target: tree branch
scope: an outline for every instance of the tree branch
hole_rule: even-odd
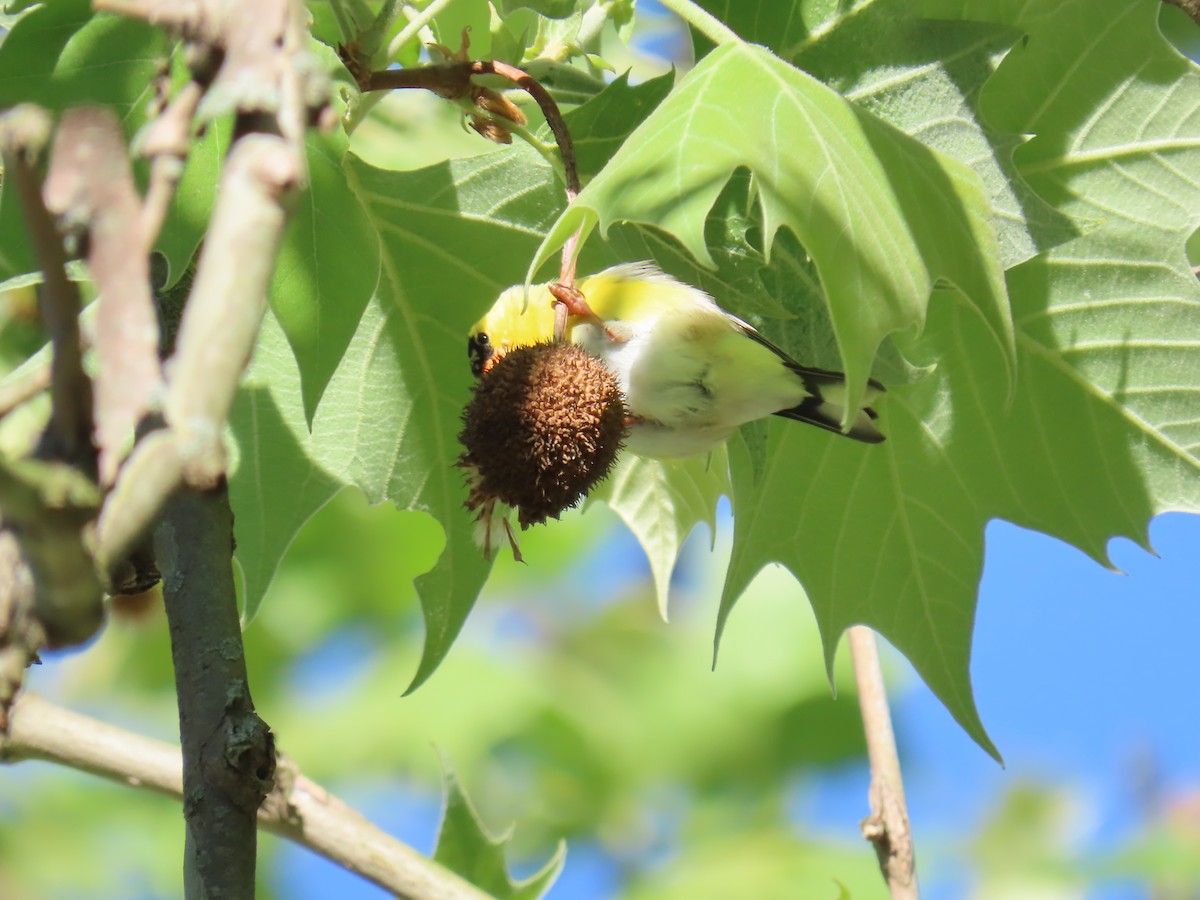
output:
[[[11,182],[20,203],[25,224],[42,272],[43,281],[39,291],[39,309],[53,347],[51,378],[52,414],[38,453],[42,458],[65,460],[94,475],[95,454],[91,444],[92,424],[92,401],[91,384],[83,368],[78,318],[81,302],[78,286],[67,277],[62,239],[43,200],[39,181],[32,162],[49,140],[50,122],[45,112],[33,106],[23,105],[11,110],[0,119],[0,149],[3,155],[6,179]]]
[[[485,900],[488,895],[381,830],[316,783],[283,764],[276,788],[258,812],[258,827],[288,839],[361,876],[394,895],[409,900]],[[120,783],[179,800],[183,798],[180,749],[59,707],[28,691],[20,696],[13,709],[9,738],[0,741],[0,762],[13,763],[33,759],[57,763]]]
[[[153,538],[170,629],[180,719],[185,823],[184,884],[187,900],[253,897],[256,860],[256,812],[272,785],[275,758],[271,731],[254,711],[248,683],[232,571],[233,533],[225,479],[224,430],[228,413],[258,334],[292,198],[305,181],[304,133],[310,123],[328,120],[330,83],[310,53],[300,0],[259,0],[232,4],[223,0],[96,0],[96,6],[116,9],[178,31],[192,41],[193,78],[153,136],[154,184],[130,229],[138,241],[161,220],[193,113],[202,120],[234,111],[234,138],[189,297],[171,348],[161,429],[142,428],[139,442],[118,474],[97,523],[97,556],[107,570],[128,555],[163,511]]]
[[[554,136],[560,151],[567,203],[572,204],[581,190],[572,136],[556,102],[543,85],[523,70],[500,61],[490,60],[471,61],[465,58],[469,45],[465,33],[458,61],[439,65],[370,72],[360,79],[360,87],[364,92],[399,89],[426,89],[450,101],[470,96],[477,108],[491,116],[524,123],[524,116],[516,110],[519,120],[501,104],[511,105],[493,92],[472,83],[473,75],[495,75],[505,78],[529,94],[539,106]],[[578,244],[583,225],[563,244],[558,286],[583,298],[574,288]],[[568,305],[556,295],[554,340],[563,340],[566,330]],[[473,126],[482,136],[494,138],[497,132],[508,138],[508,131],[501,121],[496,128],[483,128],[472,119]]]
[[[158,337],[149,274],[150,238],[143,232],[141,204],[120,125],[115,113],[105,107],[78,107],[66,111],[59,122],[44,191],[47,208],[72,225],[87,227],[87,265],[99,292],[96,334],[98,365],[95,396],[95,439],[99,452],[100,484],[111,485],[132,432],[160,391]]]
[[[849,639],[866,737],[871,770],[870,800],[871,814],[861,824],[863,836],[874,845],[882,873],[895,900],[916,900],[918,893],[913,843],[905,800],[899,760],[878,653],[877,640],[873,630],[860,625],[849,628]]]
[[[223,427],[265,312],[269,284],[287,215],[288,197],[299,185],[303,166],[287,143],[275,136],[251,135],[237,141],[227,161],[210,230],[196,269],[196,276],[179,331],[178,344],[171,367],[165,413],[167,427],[140,440],[121,471],[98,522],[99,555],[106,564],[124,558],[151,525],[169,494],[184,480],[197,488],[209,487],[222,477],[225,466]]]
[[[240,898],[253,896],[256,855],[256,812],[273,785],[274,749],[272,733],[254,711],[245,664],[232,567],[232,517],[224,483],[208,492],[182,491],[171,497],[155,535],[155,553],[162,572],[164,603],[168,617],[180,715],[186,832],[184,878],[186,896],[190,898]]]

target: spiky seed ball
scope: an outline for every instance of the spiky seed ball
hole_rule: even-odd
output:
[[[468,509],[486,511],[497,500],[517,509],[520,526],[540,523],[577,504],[611,470],[626,434],[626,414],[623,395],[614,375],[601,361],[571,343],[543,343],[511,350],[476,383],[473,398],[464,412],[464,427],[459,437],[466,450],[458,464],[470,473],[471,491],[467,501]]]

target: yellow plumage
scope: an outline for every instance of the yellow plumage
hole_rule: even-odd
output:
[[[677,457],[706,452],[746,422],[774,414],[803,421],[841,434],[845,378],[839,373],[801,366],[739,319],[723,311],[706,293],[672,278],[646,262],[617,266],[581,280],[576,284],[596,318],[572,317],[567,337],[604,361],[616,375],[625,395],[632,420],[627,448],[643,456]],[[553,331],[553,299],[547,285],[530,287],[527,306],[523,286],[507,289],[472,330],[468,345],[473,369],[478,376],[507,350],[551,339]],[[846,435],[868,443],[884,440],[873,422],[875,414],[868,404],[885,389],[874,380]]]

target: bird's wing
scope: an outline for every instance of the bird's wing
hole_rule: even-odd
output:
[[[844,379],[843,373],[832,370],[803,365],[795,360],[786,352],[770,341],[752,326],[726,311],[726,316],[733,321],[746,336],[775,353],[789,369],[802,376],[812,376],[819,379],[823,376]],[[877,394],[886,392],[886,387],[873,378],[868,378],[868,385]]]

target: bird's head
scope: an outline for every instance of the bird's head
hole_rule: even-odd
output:
[[[488,371],[509,351],[518,347],[529,346],[550,340],[553,335],[553,298],[545,285],[531,286],[528,293],[528,304],[525,303],[525,289],[521,284],[504,291],[486,314],[472,327],[468,337],[468,355],[472,373],[478,378]]]

